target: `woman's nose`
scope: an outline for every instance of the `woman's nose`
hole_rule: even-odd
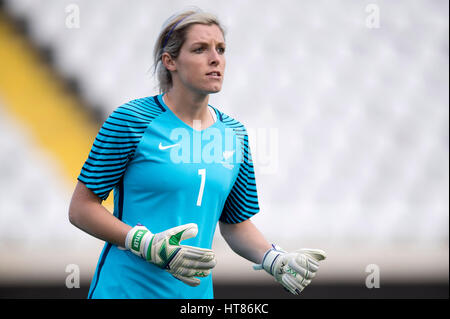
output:
[[[210,55],[210,59],[209,64],[212,65],[216,65],[216,66],[220,64],[220,58],[218,53],[214,50],[212,50]]]

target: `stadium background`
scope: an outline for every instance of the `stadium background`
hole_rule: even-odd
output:
[[[269,240],[289,250],[304,247],[322,248],[329,254],[317,277],[299,298],[448,298],[449,141],[448,0],[358,1],[276,1],[236,0],[232,1],[4,0],[0,2],[0,298],[85,298],[103,242],[85,234],[70,224],[67,217],[69,201],[78,174],[100,125],[113,109],[127,100],[156,94],[156,83],[151,73],[153,44],[163,22],[173,13],[191,5],[217,14],[227,28],[227,67],[223,91],[211,97],[210,103],[244,123],[249,131],[255,166],[261,211],[253,220]],[[293,298],[264,273],[252,271],[250,263],[231,252],[217,231],[214,244],[219,260],[214,273],[216,298]],[[68,288],[65,281],[79,270],[80,288]],[[380,287],[369,289],[365,283],[378,273]]]

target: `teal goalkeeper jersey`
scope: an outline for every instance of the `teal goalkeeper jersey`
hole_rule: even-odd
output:
[[[211,248],[215,230],[219,220],[226,223],[240,223],[259,211],[256,185],[247,132],[242,124],[211,106],[217,118],[214,124],[201,131],[191,127],[179,119],[165,104],[161,95],[133,100],[120,106],[106,120],[95,138],[92,148],[78,178],[88,188],[103,200],[114,190],[114,216],[132,227],[139,223],[145,226],[154,234],[173,227],[189,223],[197,223],[199,231],[198,235],[180,244],[204,248]],[[90,288],[88,298],[188,298],[192,299],[213,298],[212,274],[202,279],[199,286],[191,287],[183,283],[164,270],[121,248],[105,242]]]

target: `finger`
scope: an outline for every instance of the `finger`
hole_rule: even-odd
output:
[[[285,266],[285,272],[290,274],[296,277],[309,280],[313,279],[315,277],[315,273],[307,270],[307,269],[301,267],[297,268],[297,269],[291,266]]]
[[[191,269],[207,270],[212,269],[216,266],[216,262],[217,261],[213,260],[207,262],[191,260],[184,260],[180,263],[180,267]]]
[[[209,270],[201,270],[199,269],[194,272],[192,276],[195,277],[206,277],[210,275],[211,271]]]
[[[318,269],[318,265],[314,263],[311,259],[306,256],[302,254],[298,254],[295,258],[291,258],[288,262],[287,266],[291,268],[294,272],[307,279],[312,279],[315,275],[315,273]],[[289,273],[289,269],[286,269],[285,272]]]
[[[305,279],[302,283],[301,281],[301,285],[305,288],[311,283],[311,280],[309,280]]]
[[[299,281],[295,279],[296,278],[289,274],[284,274],[281,278],[281,282],[286,289],[293,294],[296,295],[300,294],[301,292],[304,288],[300,283]]]
[[[308,261],[308,264],[314,266],[313,268],[318,268],[319,266],[319,262],[315,259],[313,258],[309,255],[305,254],[303,250],[298,250],[294,252],[287,255],[287,261],[286,263],[290,260],[294,259],[298,261],[296,262],[305,267],[306,265],[306,261]]]
[[[187,253],[186,255],[184,250],[180,250],[180,252],[171,261],[169,265],[171,269],[186,268],[191,269],[195,269],[206,270],[214,268],[216,266],[216,262],[215,255],[209,256],[194,255]]]
[[[184,258],[194,260],[205,261],[209,261],[215,259],[215,254],[212,250],[189,246],[179,246],[181,247]]]
[[[186,268],[182,267],[184,268],[179,268],[176,272],[177,275],[180,275],[186,277],[206,277],[210,275],[211,272],[208,268],[207,270],[201,269],[194,269]]]
[[[326,254],[323,250],[317,249],[313,249],[305,248],[297,251],[307,255],[317,261],[321,261],[326,259]]]
[[[315,275],[314,273],[306,272],[306,275],[302,275],[302,272],[297,272],[293,269],[286,265],[283,269],[283,270],[286,275],[290,275],[296,282],[304,288],[308,284],[310,283],[311,279],[313,279]],[[300,270],[304,271],[304,268]]]

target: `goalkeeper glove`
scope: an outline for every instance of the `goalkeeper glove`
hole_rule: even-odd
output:
[[[198,228],[196,224],[191,223],[184,225],[178,226],[156,234],[152,234],[146,227],[139,224],[130,230],[126,236],[125,247],[135,254],[171,273],[174,277],[191,286],[198,286],[200,283],[200,279],[194,277],[205,277],[209,275],[211,270],[216,264],[215,255],[213,250],[180,245],[180,241],[197,236]]]
[[[262,264],[252,266],[256,270],[264,269],[270,274],[287,290],[297,296],[311,281],[314,277],[319,267],[319,261],[323,260],[327,257],[324,251],[316,249],[301,249],[291,253],[287,253],[278,246],[272,245],[273,247],[264,254]]]

